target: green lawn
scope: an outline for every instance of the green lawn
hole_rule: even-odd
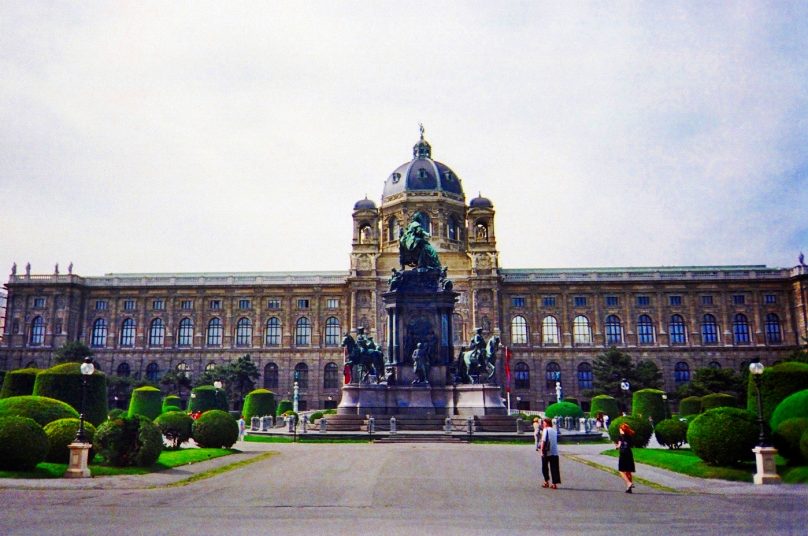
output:
[[[206,448],[183,449],[172,451],[164,450],[154,465],[150,467],[116,467],[101,465],[93,462],[89,467],[93,476],[105,476],[126,474],[130,475],[145,474],[164,470],[179,466],[207,460],[235,453],[240,451],[229,449]],[[61,478],[66,470],[68,464],[63,464],[43,462],[37,465],[34,471],[0,471],[0,478],[23,478],[30,479],[53,478]]]
[[[317,436],[309,436],[297,435],[297,442],[308,443],[368,443],[368,438],[332,438]],[[293,437],[278,436],[246,435],[243,440],[247,442],[268,443],[293,443]]]

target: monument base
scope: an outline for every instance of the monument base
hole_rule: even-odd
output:
[[[342,387],[342,398],[337,409],[338,415],[417,415],[426,416],[431,415],[458,416],[507,415],[507,410],[501,398],[499,385],[459,385],[433,386],[429,384],[394,385],[393,386],[369,384],[356,385],[350,384]]]

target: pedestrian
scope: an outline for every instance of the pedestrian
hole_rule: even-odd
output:
[[[239,433],[238,434],[238,440],[241,441],[243,440],[246,432],[246,426],[244,417],[241,415],[238,421],[237,420]]]
[[[635,433],[627,423],[622,423],[619,427],[619,436],[615,447],[619,449],[618,470],[620,475],[626,483],[626,488],[625,493],[633,493],[634,484],[632,475],[635,471],[635,465],[632,450],[631,451],[633,437]]]
[[[533,422],[533,430],[534,442],[536,451],[540,450],[539,449],[540,438],[541,428],[541,423],[539,417],[534,417]]]
[[[542,472],[544,480],[542,487],[547,488],[556,489],[561,482],[560,477],[559,456],[558,452],[557,433],[550,418],[545,418],[541,432],[540,449],[542,461]],[[552,477],[552,485],[550,483]]]

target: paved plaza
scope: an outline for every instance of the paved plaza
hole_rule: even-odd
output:
[[[105,477],[83,480],[0,480],[0,533],[5,535],[28,534],[171,534],[229,535],[250,534],[611,534],[804,534],[808,523],[808,486],[766,486],[695,479],[640,465],[638,475],[657,485],[639,484],[634,495],[624,494],[622,481],[616,475],[593,465],[616,466],[616,460],[598,454],[609,445],[562,445],[562,486],[556,491],[539,488],[539,460],[531,445],[449,444],[237,444],[246,453],[147,476]],[[278,454],[236,470],[183,486],[165,487],[200,471],[258,455],[267,450]]]

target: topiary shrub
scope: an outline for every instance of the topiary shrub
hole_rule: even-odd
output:
[[[68,404],[59,400],[46,397],[36,396],[20,396],[3,399],[0,399],[0,417],[13,416],[19,416],[31,418],[41,426],[43,426],[53,421],[64,418],[79,418],[79,413]]]
[[[773,412],[770,421],[771,430],[776,430],[782,422],[789,419],[801,417],[808,418],[808,388],[794,393],[788,396],[781,402],[777,406]]]
[[[256,389],[247,394],[244,402],[242,414],[245,419],[248,423],[253,416],[261,417],[266,416],[275,415],[275,396],[273,392],[265,389]]]
[[[178,449],[182,443],[188,441],[191,437],[194,420],[182,411],[175,411],[173,412],[166,412],[162,414],[155,419],[155,423],[159,428],[162,434],[168,441],[171,449]]]
[[[808,460],[808,429],[802,435],[799,443],[800,449],[803,459]]]
[[[632,416],[648,421],[649,417],[656,423],[666,419],[666,413],[665,402],[662,397],[663,391],[656,389],[642,389],[633,393],[632,400]]]
[[[573,397],[564,397],[562,401],[578,405],[580,406],[580,402],[577,398]]]
[[[69,463],[70,452],[68,445],[74,441],[80,425],[80,420],[73,418],[67,418],[50,422],[43,428],[48,440],[49,448],[45,457],[45,461],[56,463]],[[85,421],[84,427],[87,440],[91,443],[95,435],[96,429],[92,424]],[[94,453],[91,449],[87,459],[92,460]]]
[[[738,402],[735,396],[723,393],[714,393],[703,396],[701,399],[701,413],[717,407],[738,407]]]
[[[182,409],[176,406],[163,406],[161,415],[162,414],[174,412],[182,412]]]
[[[21,396],[32,395],[36,376],[43,370],[34,368],[26,368],[10,371],[5,374],[0,391],[0,399],[16,396]]]
[[[583,416],[583,410],[576,404],[561,400],[563,401],[550,404],[545,411],[545,416],[549,418],[560,417],[570,417],[579,418]]]
[[[0,469],[13,470],[33,470],[37,464],[43,461],[48,451],[48,439],[42,427],[31,418],[19,416],[7,416],[0,418]]]
[[[160,390],[151,386],[144,386],[132,390],[128,412],[128,416],[132,417],[136,415],[141,415],[153,421],[162,411],[162,395]]]
[[[182,407],[182,399],[177,395],[168,395],[163,399],[161,412],[164,413],[172,411],[165,408],[174,407],[179,408],[180,411]]]
[[[322,411],[316,411],[309,416],[309,421],[312,425],[313,424],[318,420],[323,418],[324,414]]]
[[[760,380],[761,399],[763,408],[763,418],[768,423],[777,405],[791,394],[808,388],[808,364],[797,362],[785,362],[780,364],[765,368]],[[747,409],[757,415],[757,402],[755,386],[752,374],[749,374]]]
[[[603,394],[602,395],[598,395],[592,398],[590,408],[590,416],[597,416],[598,413],[602,413],[609,416],[610,420],[612,420],[620,415],[620,413],[617,401],[614,397]]]
[[[729,407],[718,407],[710,410],[700,415],[693,420],[688,428],[687,439],[692,451],[707,464],[723,466],[733,465],[753,458],[752,450],[757,442],[759,429],[756,416],[750,412],[742,409]]]
[[[215,409],[224,411],[228,411],[228,407],[226,393],[223,389],[218,389],[211,385],[197,386],[192,390],[188,408],[190,412],[204,412]]]
[[[679,415],[684,416],[693,415],[697,415],[701,413],[702,402],[701,397],[695,396],[691,396],[685,398],[680,401],[679,406]]]
[[[159,428],[149,419],[141,415],[136,415],[132,417],[124,417],[104,422],[97,430],[94,438],[93,445],[99,455],[110,465],[123,467],[128,466],[136,466],[147,467],[152,465],[157,461],[163,446],[163,439]]]
[[[236,419],[230,415],[226,411],[218,410],[209,410],[201,415],[193,424],[192,437],[200,447],[215,448],[229,448],[237,441],[239,433],[239,428]]]
[[[801,437],[808,429],[808,418],[804,417],[797,417],[783,420],[774,431],[772,437],[774,445],[778,450],[778,453],[789,460],[792,465],[798,465],[804,463],[808,458],[804,458],[801,451],[800,444]]]
[[[616,442],[619,436],[618,428],[624,421],[634,430],[635,434],[633,438],[633,446],[639,448],[643,448],[648,445],[652,434],[652,428],[648,421],[632,416],[621,416],[611,421],[608,428],[609,436],[612,442]]]
[[[126,416],[127,412],[123,410],[118,408],[114,408],[108,412],[108,419],[113,419],[118,418],[122,416]]]
[[[654,434],[658,443],[671,449],[678,449],[686,442],[686,438],[688,426],[688,422],[678,419],[666,419],[658,422],[654,430]]]
[[[280,401],[277,405],[276,410],[276,416],[282,416],[284,413],[293,409],[293,403],[289,400],[284,399]]]
[[[82,386],[83,376],[80,372],[80,363],[71,362],[54,366],[39,373],[36,378],[33,394],[39,396],[44,396],[64,401],[80,412],[82,400]],[[97,426],[106,420],[108,412],[106,375],[97,369],[93,374],[87,377],[86,396],[84,410],[85,420]]]

